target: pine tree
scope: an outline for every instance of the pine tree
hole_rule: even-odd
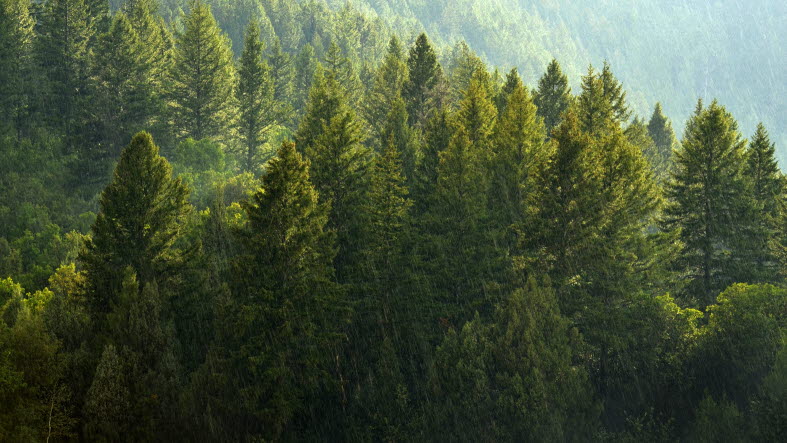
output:
[[[773,280],[775,273],[773,268],[777,261],[776,258],[780,255],[777,237],[779,229],[779,210],[784,205],[785,179],[780,170],[775,157],[775,145],[770,141],[769,134],[760,122],[746,152],[747,162],[744,173],[749,182],[751,196],[756,207],[753,217],[756,235],[750,241],[759,240],[759,245],[749,245],[756,255],[755,260],[765,280]]]
[[[362,97],[363,87],[358,74],[357,68],[352,59],[342,53],[342,49],[334,42],[332,41],[324,58],[325,77],[332,78],[340,87],[344,92],[348,105],[355,109],[359,109]]]
[[[577,107],[581,125],[581,129],[585,132],[592,134],[597,134],[615,124],[612,119],[612,104],[607,98],[604,93],[604,84],[600,76],[590,65],[586,75],[582,77],[582,92],[577,99]]]
[[[360,246],[357,240],[361,229],[360,209],[368,190],[369,150],[362,145],[364,137],[363,129],[352,110],[345,109],[330,118],[321,134],[317,137],[314,144],[304,150],[306,157],[311,161],[313,182],[320,195],[321,201],[331,205],[328,222],[328,227],[336,232],[339,251],[335,263],[340,282],[347,283],[351,277],[353,265],[358,259],[356,255]]]
[[[533,99],[538,109],[538,115],[544,119],[547,134],[551,134],[552,130],[560,123],[563,114],[568,108],[572,101],[571,91],[568,85],[568,78],[562,72],[559,63],[554,58],[548,66],[544,75],[539,79],[538,88]]]
[[[262,57],[263,44],[260,40],[259,27],[253,20],[246,31],[244,48],[239,61],[238,74],[238,84],[235,90],[239,108],[238,131],[241,139],[244,152],[244,170],[254,174],[258,148],[262,145],[266,131],[275,123],[275,116],[274,86],[269,67]]]
[[[500,91],[495,98],[495,104],[498,110],[499,115],[502,115],[507,105],[511,95],[517,88],[523,88],[523,83],[516,68],[512,68],[506,76],[505,82]]]
[[[122,282],[118,275],[118,270],[130,266],[137,275],[140,285],[157,282],[161,290],[164,286],[177,281],[177,272],[185,256],[175,244],[183,234],[180,226],[189,209],[187,188],[179,178],[173,178],[171,167],[165,159],[159,156],[157,147],[149,134],[143,132],[135,135],[131,142],[122,152],[112,181],[100,196],[100,210],[92,229],[92,237],[87,241],[80,259],[84,266],[89,284],[90,305],[95,314],[105,314],[109,312],[113,302],[120,292]]]
[[[174,62],[169,74],[171,83],[170,92],[172,113],[178,135],[183,138],[190,137],[198,140],[209,137],[228,137],[226,131],[230,124],[233,116],[232,95],[235,74],[233,69],[231,44],[228,37],[222,33],[215,20],[208,5],[200,1],[195,1],[191,6],[189,13],[183,17],[183,31],[176,34]]]
[[[750,220],[752,205],[747,193],[744,175],[745,156],[745,143],[741,138],[736,122],[727,110],[715,101],[706,109],[700,103],[694,116],[688,122],[680,150],[676,152],[675,165],[667,190],[667,195],[671,201],[666,211],[666,227],[680,228],[680,238],[684,245],[679,264],[689,278],[689,293],[700,305],[710,304],[718,293],[734,281],[746,281],[746,269],[750,272],[757,270],[749,255],[743,251],[752,234]]]
[[[483,71],[483,74],[488,75],[486,67],[479,57],[475,54],[465,42],[459,42],[453,49],[447,71],[449,75],[450,100],[453,105],[457,105],[462,99],[465,92],[469,90],[470,83],[478,71]]]
[[[489,143],[497,117],[497,111],[491,100],[487,82],[488,76],[484,70],[476,71],[459,105],[457,116],[458,120],[465,130],[470,142],[476,146],[478,151],[482,157],[487,158],[491,155]]]
[[[607,99],[611,105],[612,109],[612,119],[621,125],[627,122],[631,115],[626,102],[626,93],[622,88],[622,84],[614,77],[609,64],[605,59],[601,73],[599,75],[603,88],[603,94]]]
[[[765,213],[773,215],[780,199],[784,192],[784,180],[775,157],[775,146],[771,141],[768,133],[764,126],[761,122],[757,127],[747,150],[747,157],[746,174],[752,182],[752,190],[754,199]]]
[[[402,172],[408,183],[408,186],[412,184],[414,178],[416,163],[419,151],[417,135],[416,131],[411,128],[407,122],[408,117],[404,100],[397,98],[391,103],[390,108],[383,127],[381,138],[394,143],[396,150],[400,153],[403,166]]]
[[[417,126],[423,125],[428,117],[430,110],[428,104],[430,94],[442,77],[442,70],[438,62],[437,57],[426,35],[422,33],[418,37],[410,49],[407,64],[409,75],[403,87],[403,97],[406,99],[410,125]]]
[[[293,63],[290,55],[282,51],[281,45],[278,39],[274,39],[273,44],[268,57],[268,63],[271,69],[271,75],[274,85],[274,98],[276,105],[274,112],[277,120],[283,122],[289,122],[292,116],[293,89],[295,74]]]
[[[83,110],[88,101],[87,90],[87,82],[90,62],[89,47],[96,33],[94,20],[90,15],[86,0],[53,0],[46,3],[40,22],[40,35],[37,52],[39,65],[46,74],[49,82],[48,91],[52,108],[49,116],[55,126],[61,128],[71,150],[77,150],[77,140],[83,128]],[[91,162],[91,158],[84,158],[84,162]]]
[[[509,229],[516,223],[521,222],[533,191],[536,171],[541,170],[547,159],[548,150],[544,146],[545,135],[543,121],[537,114],[537,109],[523,84],[514,82],[512,85],[496,127],[493,142],[495,154],[491,169],[490,206],[502,235],[510,238]]]
[[[157,111],[157,96],[152,84],[155,70],[148,60],[147,50],[125,13],[119,12],[113,18],[111,26],[108,32],[98,37],[96,45],[91,80],[95,95],[94,110],[94,118],[97,126],[95,143],[104,148],[93,159],[107,163],[116,159],[125,142],[131,138],[133,134],[141,129],[150,129]]]
[[[407,68],[398,39],[394,36],[390,40],[385,58],[375,74],[373,87],[368,96],[365,108],[366,119],[375,133],[375,145],[380,151],[387,143],[387,135],[385,130],[389,115],[396,102],[401,99],[402,89],[408,77]]]
[[[305,112],[312,84],[317,68],[317,62],[314,49],[309,43],[302,47],[295,60],[294,65],[295,69],[294,88],[294,113],[298,122]]]
[[[224,380],[244,400],[242,404],[234,400],[232,408],[240,409],[228,417],[227,430],[241,436],[257,436],[274,439],[284,435],[298,435],[298,423],[308,422],[309,411],[322,392],[338,388],[340,383],[335,370],[339,363],[336,354],[347,312],[342,290],[333,280],[334,234],[326,228],[328,206],[320,204],[318,194],[309,179],[309,165],[296,150],[292,143],[284,143],[269,165],[261,189],[243,206],[249,222],[238,235],[244,252],[234,263],[236,297],[225,307],[227,328],[221,328],[222,358],[224,373],[233,376]],[[214,406],[218,412],[226,406]]]
[[[0,125],[8,124],[18,131],[28,124],[23,117],[29,112],[30,100],[27,81],[32,72],[32,56],[34,36],[33,29],[35,23],[30,10],[30,2],[23,0],[1,0],[0,5]]]
[[[560,312],[557,297],[548,280],[543,285],[530,278],[524,288],[516,290],[496,306],[492,321],[484,321],[477,316],[458,331],[450,330],[436,352],[433,380],[436,401],[433,412],[436,420],[431,427],[437,430],[436,439],[453,439],[523,441],[559,441],[581,439],[593,432],[600,407],[594,399],[594,394],[585,369],[577,366],[572,357],[577,354],[582,344],[575,330]]]
[[[676,148],[677,142],[670,122],[664,114],[660,103],[656,103],[653,113],[647,125],[647,130],[648,134],[655,144],[656,151],[649,156],[652,164],[656,170],[658,176],[666,176],[672,162],[672,152]]]
[[[415,202],[414,213],[423,216],[432,205],[438,181],[438,173],[440,153],[447,149],[453,134],[448,112],[443,108],[434,113],[430,119],[425,123],[421,154],[414,173],[412,195]]]

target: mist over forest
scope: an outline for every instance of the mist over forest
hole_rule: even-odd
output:
[[[775,1],[365,0],[0,0],[0,442],[33,441],[757,441],[787,442],[787,181],[780,165],[786,160],[784,41],[787,5]]]

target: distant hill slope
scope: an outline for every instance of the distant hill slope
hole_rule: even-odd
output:
[[[699,97],[709,100],[716,98],[734,113],[745,136],[750,137],[758,121],[765,123],[777,145],[783,165],[787,163],[787,99],[787,50],[787,3],[783,0],[665,0],[654,1],[626,0],[497,0],[352,0],[357,7],[375,12],[394,28],[405,34],[417,28],[425,29],[436,40],[447,43],[462,39],[492,64],[502,67],[517,66],[528,83],[533,85],[552,56],[561,62],[576,88],[589,63],[600,66],[606,58],[626,88],[635,111],[647,117],[656,101],[661,101],[680,135],[685,121]],[[325,0],[333,6],[343,5],[346,0]]]

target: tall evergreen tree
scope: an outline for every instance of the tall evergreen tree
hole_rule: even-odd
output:
[[[92,228],[92,237],[87,241],[80,259],[84,266],[89,286],[89,303],[95,314],[107,314],[121,289],[122,280],[118,275],[118,269],[132,268],[143,288],[149,283],[157,283],[161,290],[178,280],[177,272],[185,256],[175,244],[182,235],[181,225],[189,209],[187,188],[179,178],[174,178],[169,163],[159,155],[157,147],[149,134],[143,132],[135,135],[131,142],[122,152],[111,183],[100,196],[100,211]]]
[[[491,171],[490,206],[502,235],[512,241],[509,231],[513,225],[522,221],[533,193],[536,172],[542,169],[548,153],[544,146],[545,135],[543,121],[537,114],[537,109],[533,102],[527,89],[520,82],[513,85],[495,129],[493,140],[494,154]]]
[[[233,106],[232,95],[235,74],[233,69],[231,45],[228,37],[222,33],[215,20],[208,5],[199,0],[195,0],[191,5],[189,13],[183,17],[183,31],[176,34],[174,62],[169,74],[171,87],[169,91],[174,122],[179,136],[200,139],[208,137],[227,137],[226,131],[233,117]]]
[[[700,305],[710,304],[718,293],[734,281],[747,281],[757,269],[746,250],[748,242],[752,240],[751,211],[753,207],[751,199],[748,195],[744,174],[745,158],[745,143],[738,132],[737,123],[726,109],[715,101],[709,107],[703,108],[699,104],[697,111],[687,124],[681,149],[676,152],[675,167],[668,184],[667,195],[671,201],[666,211],[666,226],[680,228],[680,238],[684,245],[679,264],[689,279],[689,292]]]
[[[438,181],[438,171],[440,159],[440,153],[448,148],[453,132],[448,112],[443,108],[434,113],[425,124],[421,154],[414,172],[412,195],[414,202],[414,212],[418,215],[424,215],[433,202]]]
[[[95,97],[93,116],[97,127],[95,142],[104,149],[93,159],[105,162],[112,161],[117,157],[124,144],[136,132],[142,129],[150,129],[157,111],[157,97],[154,88],[154,69],[147,57],[147,50],[130,21],[124,13],[118,12],[113,18],[111,26],[108,32],[98,37],[94,53],[95,61],[93,66],[91,79]]]
[[[76,142],[83,128],[83,111],[88,100],[87,91],[87,83],[90,62],[89,47],[96,34],[95,24],[85,0],[53,0],[46,3],[40,21],[40,35],[37,52],[39,64],[49,80],[48,93],[51,110],[50,118],[55,126],[62,129],[69,147],[74,151],[79,146]],[[91,162],[91,158],[84,158],[84,162]]]
[[[516,68],[512,68],[506,76],[505,82],[495,97],[495,102],[499,115],[503,113],[507,105],[511,95],[517,88],[523,87],[522,81]]]
[[[773,215],[778,203],[784,192],[784,180],[775,157],[775,145],[771,141],[768,133],[763,124],[759,123],[748,147],[747,154],[746,176],[750,177],[754,199],[765,213]]]
[[[229,404],[215,404],[215,397],[209,396],[207,406],[224,418],[224,433],[240,438],[259,437],[275,439],[285,435],[296,435],[306,430],[299,425],[310,423],[311,409],[326,390],[337,394],[342,384],[336,368],[341,365],[336,353],[348,312],[341,288],[333,281],[334,234],[326,228],[329,207],[321,204],[309,177],[309,164],[295,149],[293,143],[284,143],[263,177],[262,188],[243,206],[249,222],[238,234],[244,252],[234,263],[236,296],[221,307],[223,324],[219,329],[219,347],[214,352],[214,364],[223,364],[224,373],[234,375],[221,381],[234,393]]]
[[[375,145],[380,151],[387,143],[385,129],[387,118],[397,100],[401,100],[402,89],[408,77],[407,70],[399,41],[394,35],[389,42],[385,58],[375,74],[373,87],[368,96],[365,106],[366,119],[370,124],[375,134]]]
[[[20,131],[25,124],[23,117],[28,114],[30,86],[26,83],[32,72],[32,54],[34,38],[33,28],[35,23],[30,10],[30,2],[23,0],[1,0],[0,5],[0,120],[1,124],[11,124],[15,130]]]
[[[310,44],[306,44],[301,49],[294,61],[295,72],[294,85],[294,111],[298,121],[305,112],[308,99],[312,84],[317,68],[318,63],[316,58],[314,49]]]
[[[601,71],[599,77],[603,86],[603,94],[611,104],[612,110],[612,118],[621,125],[626,123],[630,117],[631,113],[626,102],[626,93],[623,89],[621,84],[615,77],[611,70],[609,63],[605,60]]]
[[[238,130],[242,143],[244,152],[244,168],[246,172],[254,172],[258,151],[264,140],[265,133],[275,121],[274,96],[274,86],[269,67],[262,59],[263,44],[260,40],[259,27],[253,20],[246,31],[244,48],[239,61],[238,74],[238,84],[235,90],[239,107]]]
[[[560,66],[557,60],[553,59],[548,66],[544,75],[539,79],[538,88],[534,96],[533,100],[538,109],[538,115],[542,117],[546,128],[547,134],[551,134],[552,130],[560,123],[563,114],[568,108],[571,103],[572,98],[567,76],[562,73]]]
[[[442,76],[442,69],[437,60],[437,56],[426,35],[422,33],[418,37],[410,49],[407,64],[409,75],[403,87],[403,96],[406,100],[410,124],[417,126],[422,125],[428,117],[430,111],[428,105],[430,93],[440,80]]]
[[[670,121],[664,114],[660,103],[656,103],[653,113],[647,125],[647,130],[648,134],[655,144],[656,151],[649,156],[654,167],[657,171],[658,175],[663,176],[667,173],[672,161],[672,152],[676,148],[677,142]]]
[[[291,56],[287,53],[282,51],[281,45],[278,39],[274,39],[268,58],[268,63],[271,69],[271,75],[274,85],[274,99],[276,104],[275,113],[276,118],[282,122],[289,122],[292,116],[293,89],[295,74],[295,70]]]

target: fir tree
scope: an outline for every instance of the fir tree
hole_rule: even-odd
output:
[[[27,82],[32,72],[31,67],[34,36],[33,32],[34,22],[30,9],[30,2],[23,0],[1,0],[0,5],[0,121],[11,124],[18,131],[28,124],[22,119],[29,111],[30,101]]]
[[[39,64],[49,80],[49,94],[53,108],[50,115],[57,118],[54,122],[56,127],[61,127],[71,150],[77,150],[77,140],[83,128],[83,116],[82,110],[87,102],[87,83],[90,62],[89,47],[96,33],[95,24],[85,0],[53,0],[46,3],[40,22],[40,35],[37,52]],[[83,159],[87,162],[93,161],[89,158]]]
[[[438,180],[438,172],[440,153],[447,149],[453,134],[448,112],[444,109],[435,112],[425,125],[421,153],[414,172],[412,196],[415,202],[415,213],[422,216],[432,204]]]
[[[771,142],[768,132],[761,123],[757,126],[756,131],[749,144],[747,151],[747,157],[746,174],[752,182],[753,197],[763,211],[767,214],[773,215],[784,191],[784,180],[775,157],[775,145]]]
[[[178,135],[183,138],[190,137],[198,140],[207,137],[227,137],[226,130],[229,126],[233,117],[232,94],[235,75],[232,62],[231,42],[220,30],[208,6],[200,1],[195,1],[191,6],[189,13],[183,17],[183,31],[177,34],[174,55],[174,64],[170,71],[170,91],[172,112]]]
[[[296,117],[301,117],[305,113],[309,95],[317,68],[317,62],[314,49],[310,44],[306,44],[301,49],[294,62],[295,71],[294,86],[294,109]]]
[[[511,95],[517,88],[523,88],[523,83],[516,68],[512,68],[506,76],[505,82],[495,98],[495,104],[501,116],[505,110]]]
[[[539,80],[538,87],[533,100],[538,109],[538,115],[544,119],[547,134],[551,134],[552,130],[560,123],[563,114],[568,108],[572,100],[571,91],[568,85],[568,79],[562,72],[559,63],[554,58],[548,66],[546,72]]]
[[[239,61],[238,74],[238,84],[235,90],[239,107],[238,132],[242,141],[244,153],[244,168],[246,172],[254,172],[258,151],[264,140],[265,133],[275,121],[274,96],[274,87],[269,66],[262,59],[262,43],[260,39],[259,28],[256,22],[251,22],[246,33],[244,48]]]
[[[262,179],[262,189],[242,205],[249,221],[238,235],[244,252],[234,263],[236,300],[223,308],[228,328],[221,328],[222,360],[226,371],[236,376],[225,381],[245,401],[234,403],[238,409],[230,418],[227,428],[234,435],[273,438],[299,432],[297,425],[310,419],[309,409],[324,391],[331,391],[340,387],[336,351],[347,316],[342,290],[333,280],[334,235],[326,228],[328,207],[319,203],[318,193],[309,180],[309,165],[296,150],[292,143],[284,143]]]
[[[143,132],[135,135],[131,142],[122,152],[111,183],[100,196],[100,211],[92,228],[92,238],[87,241],[80,259],[84,266],[89,284],[90,304],[94,313],[103,314],[109,312],[115,297],[120,293],[121,283],[117,271],[130,266],[137,275],[141,285],[157,282],[160,287],[176,277],[184,256],[174,244],[183,234],[180,226],[189,209],[187,188],[179,178],[173,178],[171,167],[165,159],[159,156],[157,147],[149,134]]]
[[[622,88],[622,86],[612,73],[609,63],[605,60],[599,77],[603,86],[603,95],[608,100],[611,105],[612,111],[612,119],[621,125],[627,122],[631,115],[626,102],[626,93]]]
[[[676,148],[677,142],[670,122],[664,114],[660,103],[656,103],[653,113],[647,125],[647,130],[648,134],[654,143],[656,149],[649,157],[654,168],[659,176],[664,176],[667,174],[672,162],[672,152]]]
[[[430,94],[442,77],[442,70],[439,64],[435,53],[426,35],[422,33],[418,37],[410,49],[407,64],[409,75],[403,87],[403,96],[406,100],[410,123],[415,126],[422,125],[428,117],[430,111],[428,105]]]
[[[545,137],[543,122],[537,114],[537,110],[526,88],[520,82],[513,85],[495,129],[493,140],[495,156],[491,168],[490,207],[504,236],[509,237],[508,230],[516,223],[521,222],[533,191],[536,171],[541,170],[547,158],[548,150],[543,146]]]
[[[703,306],[712,302],[717,293],[734,281],[747,281],[746,273],[757,270],[748,254],[743,251],[752,236],[750,221],[752,203],[747,194],[746,183],[744,176],[745,154],[745,144],[738,131],[736,122],[726,109],[715,101],[706,109],[699,104],[694,116],[688,122],[680,150],[676,152],[675,165],[667,190],[667,195],[671,201],[666,212],[666,226],[680,228],[680,238],[684,245],[679,264],[688,277],[690,294]]]
[[[93,160],[112,161],[117,157],[125,142],[131,138],[133,134],[141,129],[149,129],[158,110],[156,93],[153,88],[154,68],[147,58],[148,52],[125,13],[119,12],[113,18],[111,26],[108,32],[98,37],[95,50],[95,59],[91,80],[96,96],[94,116],[97,124],[96,143],[103,147],[102,152]]]
[[[397,38],[393,36],[390,40],[385,58],[375,74],[373,87],[368,96],[365,108],[366,114],[366,119],[370,124],[376,135],[375,146],[380,149],[387,144],[387,136],[385,132],[386,123],[389,122],[388,117],[397,100],[401,100],[402,88],[408,77],[407,66],[404,61],[401,47]]]
[[[271,75],[274,85],[274,92],[273,97],[277,107],[273,110],[276,120],[283,122],[289,122],[292,116],[293,89],[295,74],[295,70],[290,55],[282,51],[281,45],[278,39],[274,39],[272,47],[267,61],[271,69]]]

